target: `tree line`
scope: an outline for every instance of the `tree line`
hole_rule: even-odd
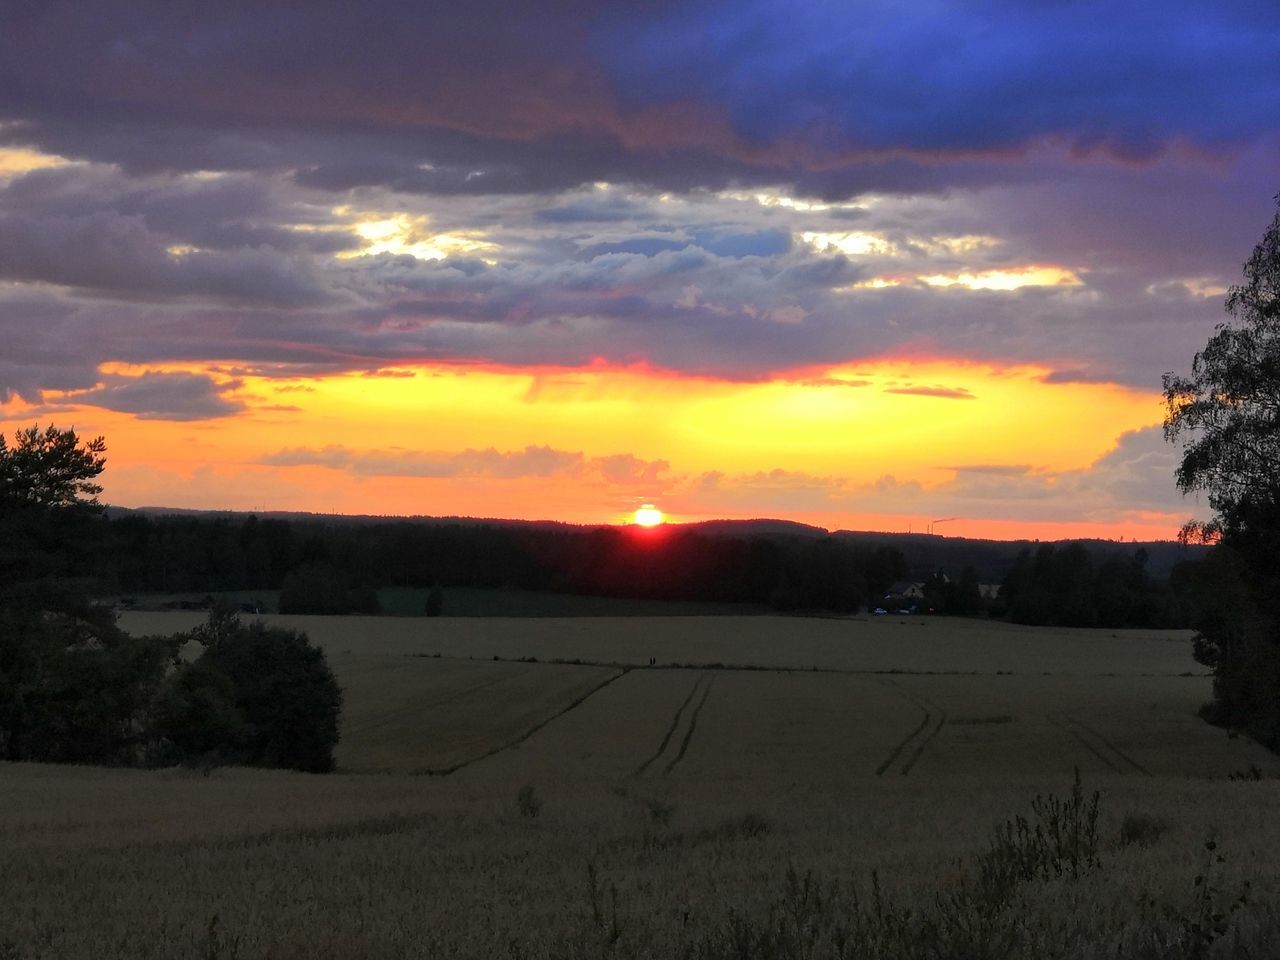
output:
[[[1178,580],[1157,580],[1148,575],[1146,551],[1140,548],[1128,555],[1116,554],[1097,555],[1078,542],[1062,544],[1043,544],[1033,551],[1024,549],[1003,581],[995,612],[1019,624],[1122,628],[1184,626],[1188,621],[1187,599],[1175,584],[1187,587],[1198,582],[1199,563],[1190,562],[1174,567]]]
[[[194,517],[127,514],[106,523],[98,552],[100,580],[114,593],[211,593],[246,590],[280,590],[280,612],[315,613],[376,612],[377,587],[495,587],[650,600],[692,600],[767,605],[779,610],[818,609],[850,613],[881,597],[908,569],[900,551],[888,545],[848,542],[832,537],[765,536],[741,537],[705,534],[695,529],[582,528],[395,521],[382,522],[302,521],[255,517]]]

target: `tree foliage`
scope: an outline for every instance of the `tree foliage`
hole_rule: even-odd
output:
[[[0,508],[7,511],[22,507],[72,509],[99,509],[97,496],[103,489],[95,481],[105,467],[105,441],[102,436],[82,443],[73,429],[62,430],[50,424],[43,432],[36,426],[16,432],[12,448],[0,434]]]
[[[202,655],[176,672],[162,698],[157,731],[167,739],[176,760],[205,762],[211,758],[227,763],[324,772],[334,769],[333,751],[338,741],[342,694],[323,651],[300,632],[270,627],[259,621],[245,626],[227,610],[215,608],[208,623],[190,635],[205,646]]]
[[[1043,544],[1034,551],[1023,551],[1002,584],[1000,596],[1011,621],[1034,625],[1060,625],[1082,627],[1158,627],[1171,625],[1182,619],[1168,588],[1147,576],[1145,550],[1139,549],[1129,556],[1117,554],[1096,558],[1084,544],[1076,542],[1063,545]]]
[[[102,572],[103,558],[96,554],[108,531],[98,499],[106,447],[101,438],[82,443],[74,431],[52,427],[19,431],[11,446],[0,436],[0,759],[128,764],[214,755],[229,762],[317,771],[332,769],[342,695],[322,653],[303,635],[255,624],[245,628],[228,610],[215,610],[208,623],[189,636],[134,638],[117,629],[111,608],[92,603],[93,572]],[[192,638],[205,646],[195,663],[183,663],[179,651]],[[269,549],[258,556],[265,565],[273,562]]]
[[[1165,438],[1182,444],[1183,454],[1175,477],[1183,492],[1204,491],[1214,515],[1210,522],[1188,524],[1183,533],[1218,540],[1220,555],[1204,573],[1205,582],[1218,581],[1224,600],[1200,604],[1196,656],[1215,667],[1214,701],[1205,711],[1211,720],[1244,729],[1273,749],[1280,749],[1280,556],[1276,546],[1280,533],[1280,212],[1276,213],[1243,269],[1243,282],[1230,288],[1225,307],[1233,322],[1219,324],[1203,350],[1195,355],[1190,376],[1165,374]],[[1224,576],[1239,578],[1229,589],[1221,585]]]
[[[16,433],[12,447],[0,435],[0,756],[13,760],[128,762],[144,750],[151,707],[175,654],[174,644],[158,638],[133,638],[116,629],[112,612],[89,601],[95,550],[106,530],[97,496],[102,491],[96,480],[105,466],[105,442],[100,438],[82,443],[73,429],[32,427]]]
[[[1166,410],[1164,427],[1167,440],[1183,443],[1183,455],[1175,476],[1183,492],[1203,491],[1216,515],[1207,525],[1188,524],[1188,533],[1245,535],[1259,523],[1273,524],[1280,504],[1280,215],[1278,211],[1244,267],[1244,282],[1230,288],[1225,308],[1235,322],[1220,323],[1204,348],[1194,356],[1189,377],[1166,372],[1163,381]]]

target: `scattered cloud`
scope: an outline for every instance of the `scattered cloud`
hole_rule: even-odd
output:
[[[247,370],[303,393],[306,377],[356,371],[390,378],[423,363],[563,369],[604,363],[742,382],[911,354],[998,366],[1037,363],[1050,384],[1109,382],[1157,391],[1161,372],[1185,368],[1221,316],[1220,301],[1270,217],[1280,152],[1275,91],[1280,90],[1280,9],[1241,0],[1217,3],[931,4],[786,5],[745,0],[726,17],[721,3],[557,0],[523,9],[489,0],[443,8],[394,2],[183,6],[104,0],[89,17],[69,17],[59,4],[28,4],[9,12],[0,53],[0,405],[81,403],[149,418],[202,419],[235,416],[249,402],[228,385],[240,374],[102,374],[113,367]],[[504,477],[571,474],[618,485],[679,482],[678,451],[655,450],[636,462],[534,446],[502,452],[481,434],[470,452],[358,451],[348,446],[279,452],[359,474]],[[836,499],[872,493],[765,473],[701,471],[702,484]],[[974,493],[1013,483],[1011,496],[1050,502],[1081,478],[957,470]],[[899,383],[889,393],[973,400],[970,390],[946,383]],[[1156,455],[1097,466],[1092,474],[1123,486]],[[799,381],[816,388],[867,386],[858,376]]]
[[[975,395],[969,390],[965,388],[956,388],[940,386],[907,386],[886,388],[884,392],[892,394],[931,397],[943,399],[955,399],[970,400],[975,399]]]
[[[501,452],[493,448],[465,450],[451,453],[406,450],[354,451],[339,444],[320,448],[292,448],[264,456],[257,462],[274,466],[322,466],[370,476],[429,477],[481,477],[507,479],[575,474],[582,471],[584,459],[581,453],[558,450],[545,446],[528,446],[522,450]]]

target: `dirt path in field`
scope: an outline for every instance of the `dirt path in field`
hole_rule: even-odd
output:
[[[891,680],[883,680],[880,684],[917,706],[924,713],[920,724],[895,746],[888,756],[876,769],[876,776],[882,776],[901,761],[899,772],[903,775],[909,774],[932,741],[938,736],[946,722],[947,712],[922,695],[910,692]]]
[[[642,777],[650,767],[666,753],[681,723],[683,716],[701,689],[702,694],[689,716],[687,729],[674,756],[663,768],[663,775],[669,774],[676,765],[684,758],[696,729],[698,716],[706,702],[715,676],[701,671],[696,678],[685,700],[681,703],[655,752],[632,772],[632,777]]]
[[[1150,771],[1116,746],[1096,730],[1076,718],[1066,714],[1056,716],[1052,715],[1046,716],[1050,723],[1068,734],[1112,771],[1122,774],[1132,772],[1140,773],[1146,776],[1151,776]]]

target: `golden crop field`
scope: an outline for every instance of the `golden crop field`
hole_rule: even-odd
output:
[[[0,958],[251,957],[710,957],[737,917],[781,917],[805,904],[847,901],[804,894],[804,875],[868,892],[873,869],[886,893],[922,916],[967,877],[998,823],[1028,812],[1033,797],[1067,792],[1078,767],[1086,791],[1100,790],[1100,869],[1087,883],[1039,882],[1018,895],[1017,913],[1045,939],[1034,955],[1088,957],[1105,942],[1111,956],[1192,956],[1140,943],[1138,916],[1186,936],[1209,891],[1224,910],[1250,880],[1247,903],[1201,956],[1231,956],[1280,931],[1278,757],[1198,720],[1211,681],[1191,658],[1185,635],[1041,629],[942,619],[817,620],[773,617],[532,620],[271,617],[323,643],[346,694],[338,773],[326,776],[234,769],[143,771],[0,764]],[[194,615],[130,613],[121,622],[131,632],[171,632],[198,621]],[[809,917],[809,956],[836,956],[837,925]],[[1206,864],[1210,836],[1227,861]]]
[[[643,665],[656,658],[658,664],[747,665],[778,668],[916,672],[1116,674],[1131,675],[1206,672],[1190,658],[1190,631],[1116,630],[1021,626],[996,621],[916,617],[807,618],[767,616],[540,618],[456,618],[269,615],[260,618],[269,623],[303,631],[332,655],[346,651],[363,654],[521,659],[527,657]],[[195,612],[125,612],[119,623],[133,634],[170,633],[196,626],[204,617]]]

